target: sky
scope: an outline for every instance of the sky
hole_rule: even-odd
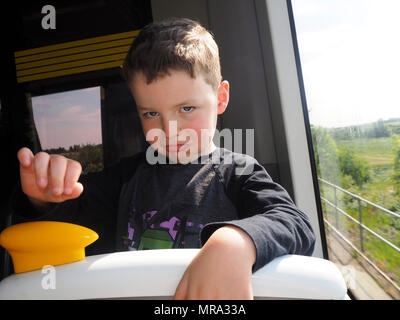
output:
[[[381,119],[400,118],[400,20],[398,16],[400,12],[400,0],[292,0],[293,9],[307,102],[311,124],[327,127],[339,127],[373,122]]]
[[[50,148],[67,147],[77,144],[102,144],[101,125],[101,101],[100,86],[90,88],[40,96],[32,97],[32,106],[34,119],[43,151]]]

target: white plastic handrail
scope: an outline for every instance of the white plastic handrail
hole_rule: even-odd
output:
[[[184,272],[199,249],[166,249],[164,250],[153,250],[121,252],[92,256],[87,256],[84,260],[51,268],[11,275],[0,281],[0,299],[76,299],[155,298],[171,299]],[[286,255],[275,259],[253,274],[253,291],[255,299],[346,299],[347,288],[344,280],[338,268],[330,261],[318,258],[295,255]],[[50,284],[49,279],[55,283]]]

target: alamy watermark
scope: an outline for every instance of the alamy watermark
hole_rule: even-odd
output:
[[[46,5],[42,7],[41,13],[46,15],[42,18],[41,23],[42,28],[46,30],[49,29],[56,29],[56,10],[54,6],[50,5]]]
[[[352,290],[356,289],[356,270],[353,266],[349,265],[348,265],[339,266],[339,267],[345,282],[348,289],[352,289]]]
[[[251,157],[245,157],[245,163],[240,166],[236,167],[235,172],[238,175],[245,175],[249,174],[253,171],[254,161],[254,129],[246,129],[243,135],[243,129],[224,129],[220,131],[217,129],[200,129],[200,136],[197,130],[189,128],[183,129],[178,132],[177,125],[177,121],[169,121],[169,139],[166,134],[162,129],[155,128],[148,131],[145,139],[151,143],[150,147],[146,151],[146,158],[149,164],[166,164],[167,160],[165,156],[168,152],[168,158],[174,163],[178,163],[185,164],[189,163],[196,164],[200,163],[202,164],[206,163],[208,159],[200,156],[208,153],[212,140],[216,141],[216,145],[219,146],[222,138],[225,146],[223,147],[236,153],[244,153]],[[226,164],[233,164],[233,153],[228,153],[222,160]],[[219,164],[221,160],[218,154],[215,154],[212,159],[213,163]],[[245,142],[245,152],[243,152],[243,142]]]
[[[42,289],[47,290],[51,289],[52,290],[56,289],[56,270],[54,266],[50,265],[46,265],[42,267],[41,273],[44,274],[45,274],[42,279],[41,282]]]

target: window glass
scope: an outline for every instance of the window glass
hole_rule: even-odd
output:
[[[292,5],[310,122],[328,245],[329,258],[339,266],[352,293],[358,299],[400,299],[400,94],[398,78],[400,71],[400,45],[399,39],[400,21],[397,16],[400,11],[400,2],[396,0],[368,1],[361,0],[293,0]]]
[[[60,154],[80,162],[82,166],[82,170],[84,174],[89,172],[100,171],[103,169],[103,155],[102,140],[101,117],[101,87],[93,87],[84,89],[70,91],[53,94],[32,97],[31,101],[34,119],[41,145],[43,151],[53,154]]]

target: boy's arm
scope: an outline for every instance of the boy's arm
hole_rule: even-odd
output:
[[[133,157],[121,160],[121,162],[117,164],[105,169],[101,172],[91,173],[79,177],[79,182],[84,186],[82,194],[77,198],[58,203],[44,203],[38,202],[35,206],[35,199],[30,199],[22,190],[21,184],[19,184],[13,198],[13,224],[22,222],[47,220],[50,221],[60,221],[78,224],[92,229],[100,235],[99,239],[86,249],[89,255],[114,251],[115,240],[116,220],[120,189],[125,180],[132,176],[135,170],[138,160],[137,155]]]
[[[214,232],[187,268],[176,290],[174,298],[178,300],[185,299],[194,300],[203,299],[244,300],[253,299],[252,281],[252,267],[256,258],[256,251],[253,242],[244,231],[234,226],[226,226],[220,228]]]
[[[244,168],[249,165],[252,170],[241,171],[249,174],[237,175],[235,171],[235,166],[221,166],[220,174],[226,186],[228,195],[237,208],[239,219],[232,221],[210,223],[204,227],[201,233],[202,244],[206,242],[216,229],[227,225],[235,226],[245,232],[252,240],[256,249],[256,261],[253,267],[253,272],[257,270],[275,258],[285,254],[311,255],[314,249],[315,237],[308,217],[297,208],[286,191],[278,184],[272,181],[265,169],[253,158],[248,157],[239,159],[237,164]]]
[[[288,253],[311,255],[313,250],[315,239],[310,223],[306,215],[297,208],[285,190],[279,185],[273,182],[263,167],[254,160],[247,162],[241,166],[250,165],[250,173],[243,175],[235,175],[235,166],[222,166],[220,179],[225,183],[228,195],[237,208],[239,219],[232,221],[209,223],[201,231],[202,248],[186,270],[175,292],[174,299],[252,299],[252,273],[262,267],[267,263],[277,257]]]

